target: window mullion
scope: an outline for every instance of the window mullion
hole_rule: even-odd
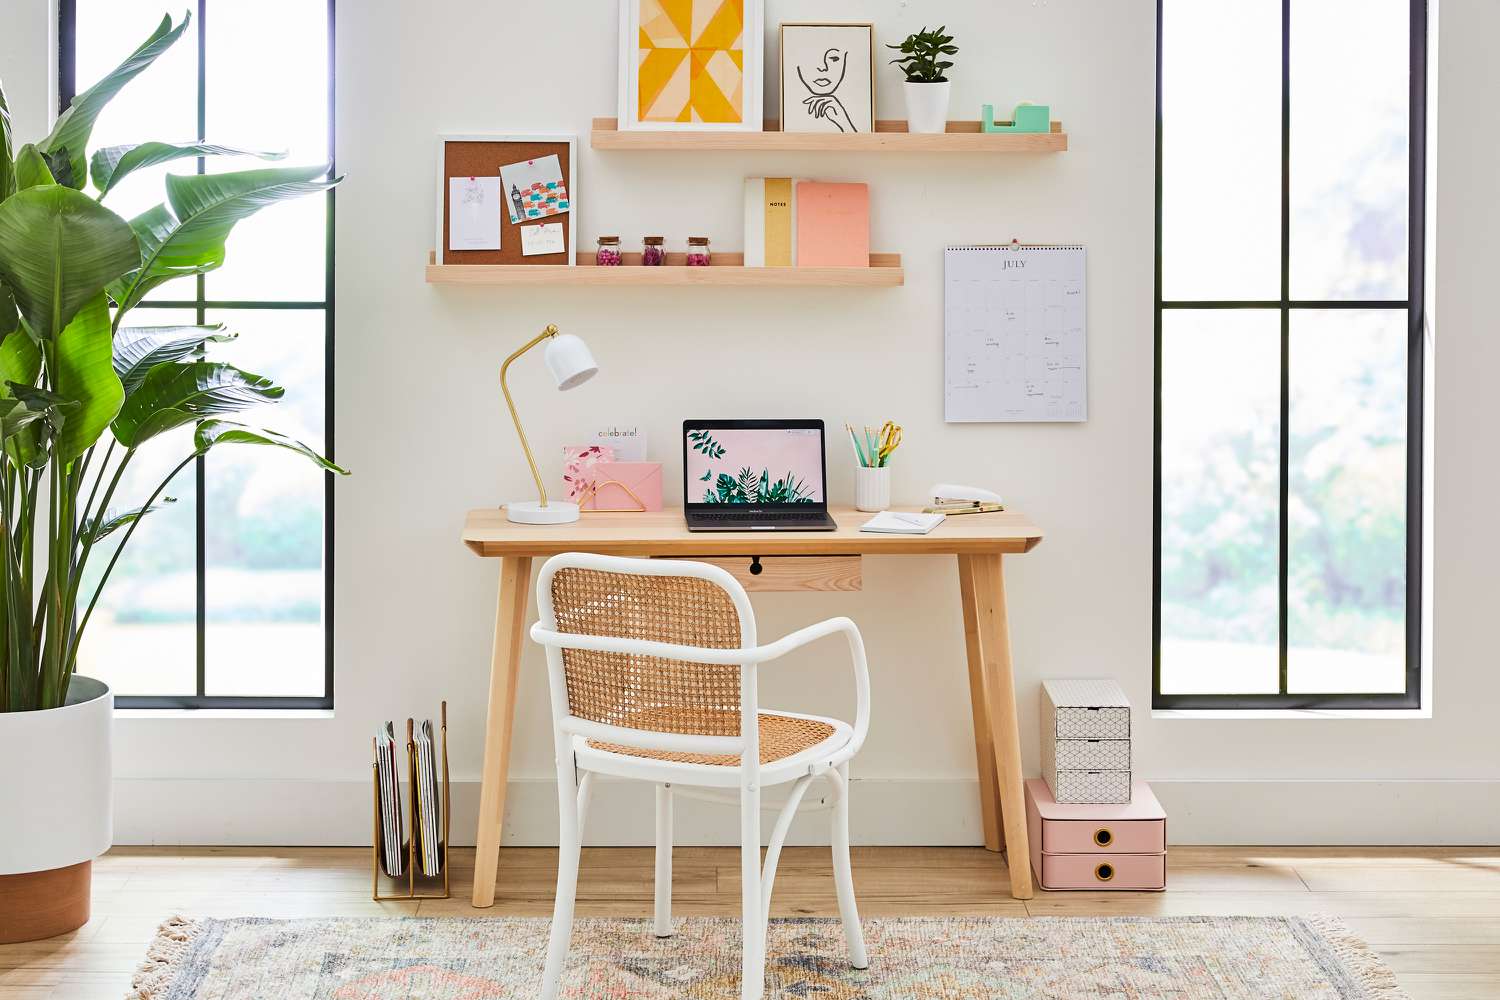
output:
[[[1280,253],[1281,275],[1280,329],[1281,345],[1279,455],[1278,578],[1278,627],[1279,693],[1285,697],[1289,692],[1288,676],[1289,587],[1288,570],[1289,542],[1290,360],[1290,189],[1291,79],[1290,64],[1291,0],[1282,0],[1281,181]]]
[[[196,697],[206,697],[206,600],[206,470],[204,456],[199,455],[194,462],[194,473],[197,502],[195,506],[195,612],[196,637],[195,644],[195,679]],[[198,142],[206,142],[206,14],[207,0],[197,0],[197,120]],[[197,324],[206,324],[206,276],[200,272],[195,278],[195,303]],[[196,172],[200,175],[206,174],[206,158],[197,157]]]

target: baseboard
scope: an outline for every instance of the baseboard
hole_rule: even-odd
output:
[[[1500,781],[1160,781],[1151,784],[1169,814],[1168,838],[1176,844],[1464,845],[1500,843]],[[368,845],[370,834],[370,785],[363,781],[315,781],[122,779],[115,781],[115,843],[125,845],[164,844],[223,845]],[[968,846],[982,842],[975,780],[867,778],[854,780],[851,823],[855,844]],[[648,790],[635,783],[602,780],[596,787],[587,842],[599,846],[649,845],[654,835],[654,800]],[[556,843],[556,786],[545,778],[512,781],[503,843],[522,847]],[[729,809],[713,804],[683,799],[676,810],[678,844],[729,845],[737,843],[737,828]],[[460,781],[453,785],[453,838],[456,846],[472,846],[479,798],[477,781]],[[815,785],[790,833],[789,844],[826,844],[828,812],[812,810],[821,792]]]

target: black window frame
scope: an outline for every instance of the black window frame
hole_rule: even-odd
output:
[[[1157,0],[1155,220],[1153,591],[1153,709],[1418,709],[1422,707],[1422,630],[1423,454],[1427,126],[1428,0],[1410,0],[1408,295],[1405,300],[1345,301],[1291,299],[1290,218],[1291,149],[1291,0],[1282,0],[1280,253],[1281,293],[1279,300],[1163,300],[1162,26],[1165,0]],[[1164,309],[1276,309],[1280,314],[1281,343],[1279,553],[1279,694],[1163,694],[1161,690],[1162,390],[1162,321]],[[1288,694],[1288,530],[1287,509],[1289,482],[1290,330],[1293,311],[1322,309],[1407,310],[1407,417],[1406,690],[1400,693],[1352,693]]]
[[[205,461],[201,455],[195,460],[196,518],[196,650],[195,693],[188,695],[115,695],[115,707],[129,709],[216,709],[331,710],[334,706],[334,473],[324,471],[323,594],[323,694],[319,696],[213,696],[207,694],[206,623],[206,558]],[[320,301],[270,300],[211,300],[206,297],[204,276],[198,275],[193,299],[154,299],[141,302],[142,307],[192,310],[201,325],[208,310],[321,310],[324,314],[324,452],[331,461],[334,457],[335,325],[335,190],[326,191],[324,298]],[[63,112],[76,95],[76,0],[59,0],[58,113]],[[327,158],[330,176],[335,175],[336,125],[336,0],[327,0]],[[210,0],[193,0],[197,42],[197,141],[206,141],[206,28]],[[197,172],[205,172],[205,160],[198,158]]]

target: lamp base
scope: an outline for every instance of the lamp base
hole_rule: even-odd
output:
[[[567,502],[550,501],[545,507],[538,501],[510,502],[505,507],[508,521],[527,524],[557,524],[570,523],[579,520],[580,514],[579,504]]]

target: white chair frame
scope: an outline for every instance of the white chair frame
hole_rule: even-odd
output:
[[[671,936],[671,877],[673,785],[739,790],[743,937],[741,1000],[759,1000],[764,996],[766,941],[772,888],[781,850],[795,812],[814,778],[828,780],[832,795],[832,857],[839,908],[852,967],[868,968],[868,959],[856,905],[849,851],[849,762],[863,745],[869,727],[870,687],[865,649],[858,627],[847,617],[832,618],[796,631],[766,646],[757,646],[754,614],[744,588],[725,570],[705,563],[568,553],[550,558],[540,572],[537,587],[539,617],[530,634],[546,651],[553,715],[560,818],[558,884],[541,997],[556,999],[571,939],[581,843],[594,777],[600,773],[652,782],[656,787],[655,934]],[[571,715],[564,670],[563,650],[572,648],[638,655],[677,661],[740,666],[740,737],[660,733],[594,722]],[[556,572],[569,567],[635,576],[690,577],[709,581],[724,590],[739,616],[741,648],[703,648],[651,641],[557,632],[551,584]],[[836,634],[845,636],[852,661],[856,699],[854,726],[831,719],[821,720],[835,726],[835,735],[809,749],[768,765],[760,764],[758,668],[815,641]],[[591,740],[644,749],[688,753],[739,755],[738,767],[682,763],[595,751],[587,746]],[[791,787],[772,831],[764,866],[760,865],[762,789],[790,783]],[[693,795],[733,803],[735,796],[698,792]]]

